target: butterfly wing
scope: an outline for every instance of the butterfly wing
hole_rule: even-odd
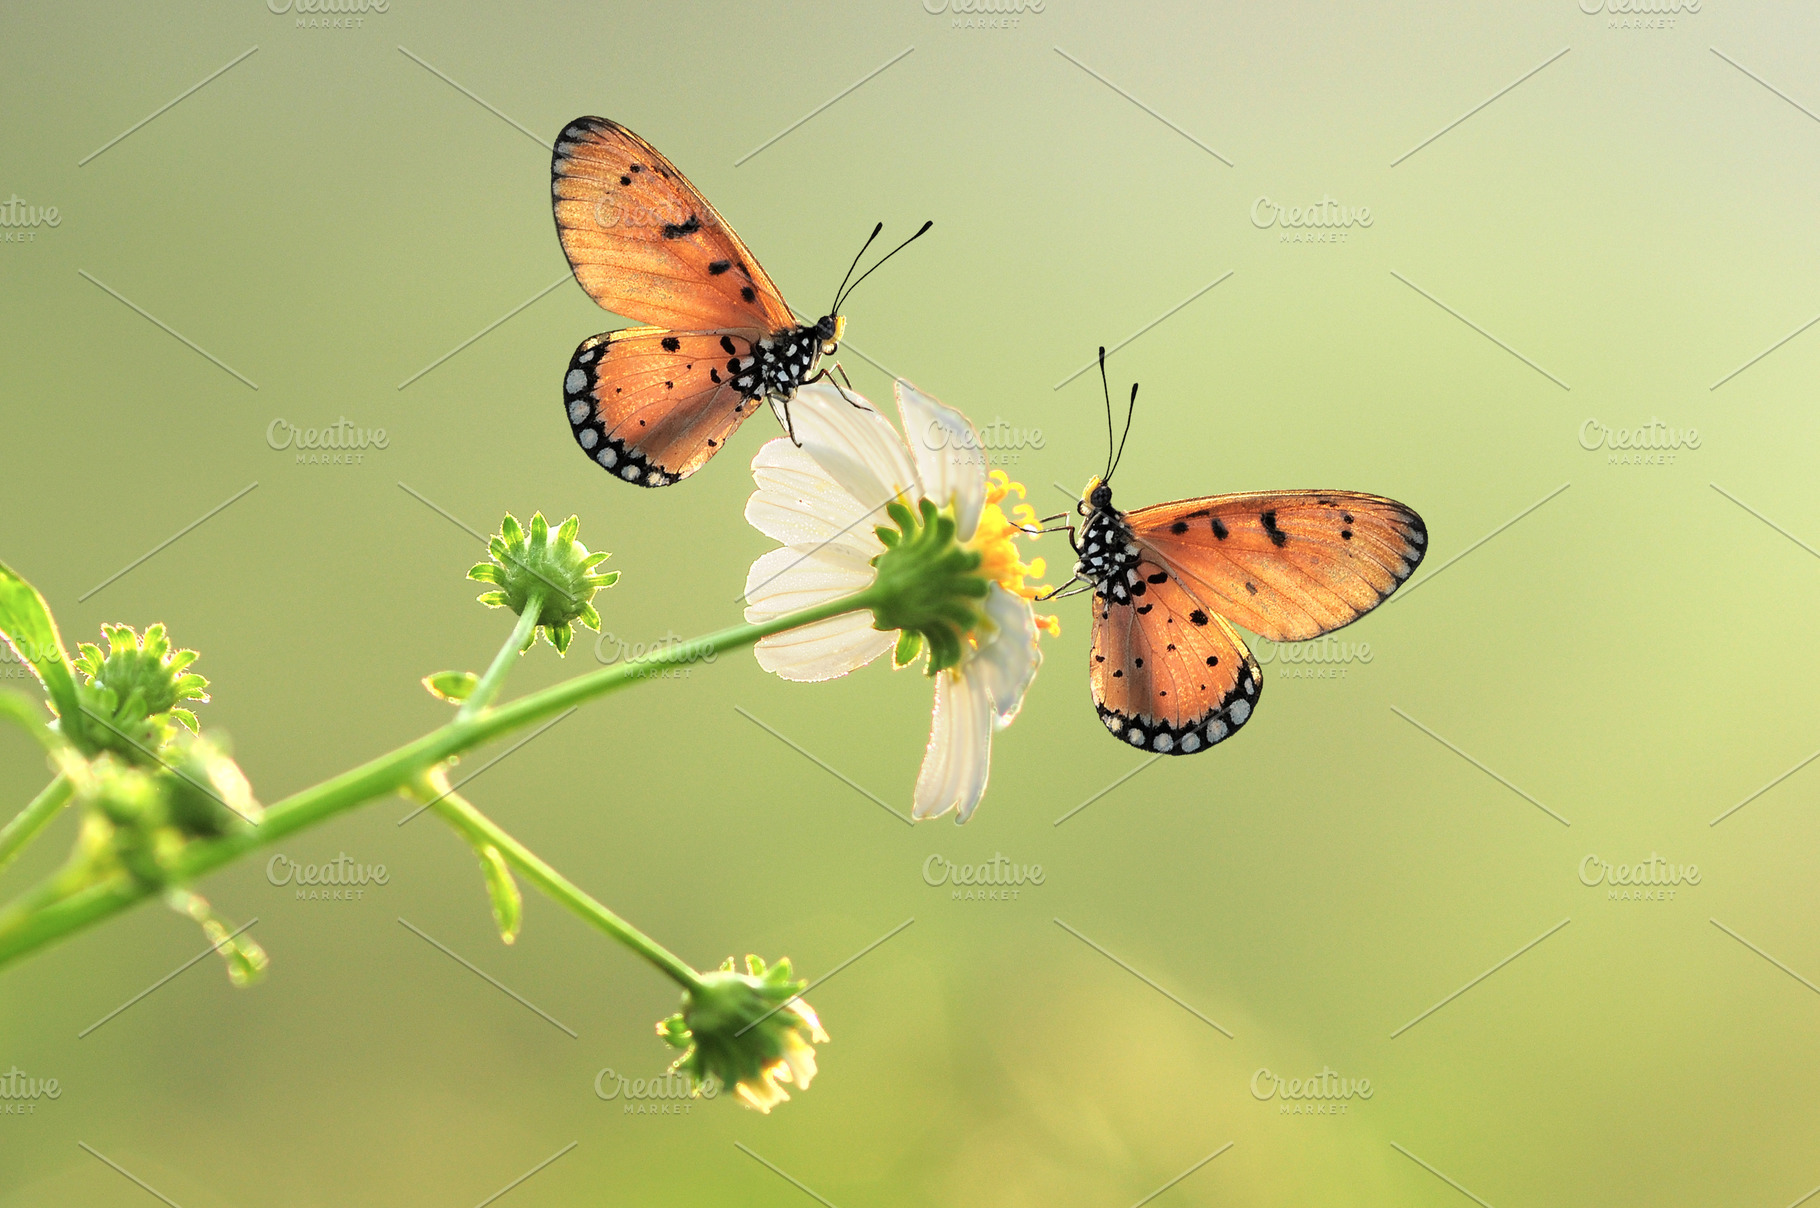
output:
[[[1113,736],[1141,749],[1177,755],[1193,753],[1220,742],[1246,723],[1258,702],[1262,681],[1260,668],[1237,633],[1220,615],[1208,612],[1159,562],[1145,557],[1137,568],[1141,578],[1130,601],[1121,604],[1096,593],[1090,673],[1091,690],[1101,719]]]
[[[555,219],[563,249],[581,286],[604,308],[645,323],[678,329],[768,333],[795,326],[795,319],[775,285],[720,215],[670,161],[636,134],[612,121],[584,116],[568,124],[557,139],[552,159],[552,190]]]
[[[752,340],[723,332],[672,332],[652,327],[624,329],[591,337],[577,348],[565,378],[563,399],[577,444],[599,465],[627,481],[649,487],[670,485],[700,468],[759,405],[732,383],[742,361],[750,365]]]
[[[1419,514],[1392,499],[1354,492],[1295,491],[1218,495],[1153,506],[1126,514],[1139,549],[1177,580],[1199,606],[1267,639],[1282,641],[1309,639],[1350,623],[1382,602],[1415,571],[1426,551],[1427,530]]]

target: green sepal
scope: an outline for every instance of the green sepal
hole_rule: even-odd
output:
[[[428,692],[439,699],[452,703],[458,704],[470,697],[480,678],[470,671],[443,671],[423,678],[422,683]]]
[[[978,573],[982,558],[978,551],[966,549],[956,541],[956,523],[951,509],[938,509],[932,501],[923,498],[914,511],[899,500],[886,505],[887,513],[897,527],[897,539],[872,561],[877,570],[872,609],[876,630],[919,633],[928,652],[926,672],[932,676],[962,661],[965,638],[982,624],[984,617],[978,602],[986,598],[992,584]]]
[[[521,892],[502,854],[496,846],[489,844],[476,848],[501,940],[509,945],[514,943],[521,929],[523,904]]]
[[[899,634],[893,658],[894,667],[901,668],[910,664],[922,650],[924,642],[920,632],[912,630],[901,630]]]

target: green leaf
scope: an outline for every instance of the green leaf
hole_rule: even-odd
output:
[[[502,941],[507,944],[515,943],[522,923],[522,896],[509,868],[497,847],[489,844],[476,849],[487,886],[495,919]]]
[[[479,681],[474,673],[463,671],[444,671],[423,678],[422,683],[432,695],[442,700],[458,704],[468,699]]]
[[[67,737],[76,738],[83,726],[70,659],[62,644],[55,622],[42,596],[26,581],[4,563],[0,563],[0,632],[21,660],[31,667],[44,686],[61,721],[61,726]]]

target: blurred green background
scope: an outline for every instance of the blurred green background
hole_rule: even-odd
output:
[[[887,399],[886,365],[974,417],[1043,433],[1005,467],[1056,509],[1104,460],[1098,382],[1066,375],[1230,272],[1110,358],[1114,382],[1145,386],[1119,486],[1125,506],[1218,490],[1339,486],[1397,496],[1427,517],[1438,578],[1342,633],[1373,657],[1294,679],[1272,662],[1260,718],[1217,752],[1153,765],[1105,738],[1087,699],[1085,603],[1074,600],[972,824],[907,827],[735,709],[904,809],[928,727],[927,683],[879,666],[826,686],[783,684],[741,654],[583,709],[470,785],[471,798],[571,876],[699,966],[754,950],[819,977],[909,918],[916,922],[810,995],[832,1034],[814,1089],[765,1118],[723,1099],[652,1117],[595,1096],[596,1073],[658,1074],[669,983],[537,896],[515,948],[498,943],[470,852],[438,823],[382,801],[279,847],[292,860],[386,862],[392,879],[355,902],[299,902],[250,859],[203,886],[273,954],[267,982],[236,993],[211,957],[80,1040],[78,1033],[205,948],[194,926],[149,907],[0,973],[0,1066],[61,1082],[62,1098],[0,1119],[0,1205],[151,1203],[84,1144],[182,1206],[475,1205],[575,1142],[501,1204],[812,1203],[745,1148],[835,1205],[1130,1206],[1230,1142],[1156,1205],[1452,1205],[1531,1205],[1788,1203],[1820,1183],[1820,995],[1820,959],[1815,768],[1710,821],[1815,752],[1815,493],[1817,329],[1712,388],[1820,309],[1820,125],[1814,75],[1820,12],[1800,4],[1707,5],[1650,29],[1579,5],[1046,5],[1013,16],[927,11],[937,0],[821,6],[428,4],[337,17],[233,4],[9,6],[0,15],[0,192],[61,216],[0,248],[0,554],[45,592],[72,644],[109,622],[166,622],[214,683],[205,723],[224,729],[267,803],[420,734],[448,714],[416,684],[428,671],[484,665],[506,630],[460,577],[481,547],[400,484],[484,533],[506,512],[569,515],[625,576],[600,602],[607,630],[629,644],[723,627],[762,539],[740,517],[765,419],[693,480],[662,492],[625,488],[577,453],[560,413],[559,380],[579,339],[617,324],[569,281],[409,380],[566,274],[549,215],[547,143],[570,117],[605,114],[649,137],[715,201],[801,312],[817,314],[871,223],[937,228],[855,295],[843,360],[861,391]],[[1009,902],[954,902],[920,873],[934,856],[1042,864],[1046,880]],[[1583,857],[1635,862],[1654,854],[1703,870],[1670,901],[1618,902],[1577,877]],[[1290,1116],[1250,1093],[1257,1069],[1302,1078],[1326,1067],[1374,1087],[1342,1115]],[[1258,198],[1302,206],[1327,198],[1372,212],[1342,243],[1290,244],[1250,219]],[[265,432],[341,419],[391,436],[355,466],[298,466]],[[1702,434],[1667,465],[1615,465],[1578,439],[1586,420],[1629,429],[1655,420]],[[0,728],[0,800],[23,802],[47,777],[33,746]],[[514,693],[596,665],[587,633],[563,662],[543,646],[514,673]],[[53,867],[74,831],[68,818],[4,878],[14,892]],[[410,933],[405,918],[577,1033],[569,1037]],[[79,168],[78,161],[251,46],[258,51]],[[84,601],[80,596],[252,482],[258,488]],[[1391,1033],[1566,919],[1572,922],[1393,1039]],[[1056,924],[1058,919],[1233,1034],[1228,1038]],[[1393,167],[1391,162],[1567,46],[1570,51]],[[80,275],[84,272],[234,369],[255,391]],[[735,167],[735,162],[910,46],[914,51]]]

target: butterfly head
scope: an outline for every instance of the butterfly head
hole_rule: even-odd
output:
[[[811,330],[814,336],[819,342],[821,356],[834,356],[844,335],[846,317],[830,314],[819,319]]]
[[[1112,491],[1109,483],[1097,475],[1089,480],[1078,509],[1079,513],[1084,516],[1109,509],[1112,502]]]

